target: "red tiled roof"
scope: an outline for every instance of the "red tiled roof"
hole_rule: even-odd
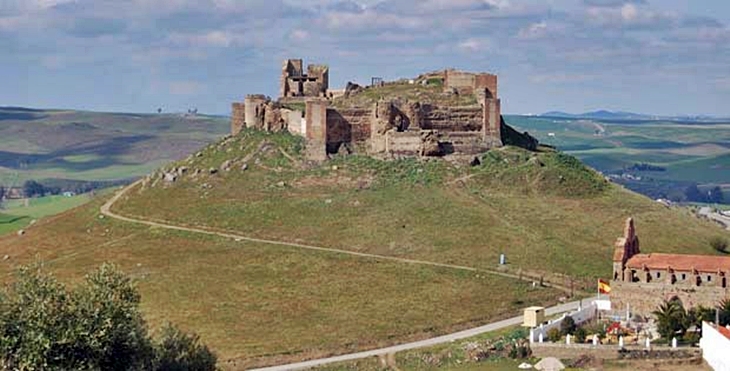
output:
[[[656,253],[648,254],[636,254],[627,261],[626,266],[635,269],[642,269],[645,265],[648,269],[657,270],[665,270],[669,267],[677,271],[691,271],[695,269],[700,272],[715,273],[719,270],[726,272],[730,271],[730,257],[697,255],[670,254]]]
[[[724,336],[729,339],[730,339],[730,329],[725,328],[727,327],[717,326],[716,329]]]

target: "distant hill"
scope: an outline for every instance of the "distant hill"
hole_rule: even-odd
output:
[[[166,114],[104,113],[67,110],[48,110],[17,107],[0,107],[0,185],[5,187],[20,186],[27,180],[35,180],[45,184],[72,186],[80,182],[100,181],[113,183],[143,175],[167,162],[175,160],[217,139],[228,131],[228,118],[202,115]]]
[[[706,122],[729,121],[730,119],[726,118],[708,116],[704,115],[696,116],[690,116],[686,115],[680,116],[654,115],[645,114],[621,111],[598,110],[576,114],[560,111],[549,111],[538,116],[543,117],[565,118],[576,119],[616,120],[624,120],[628,121],[632,120],[641,121],[672,121],[695,122]]]

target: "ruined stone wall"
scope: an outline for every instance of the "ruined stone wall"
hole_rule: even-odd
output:
[[[487,98],[491,98],[496,99],[498,96],[498,85],[497,76],[492,74],[479,74],[475,76],[475,91],[483,91],[486,89],[488,92]]]
[[[462,94],[475,94],[475,74],[466,72],[451,70],[447,70],[445,74],[444,88],[448,91],[449,90],[455,90]]]
[[[323,161],[327,159],[326,144],[327,146],[327,101],[320,99],[314,99],[306,101],[305,121],[306,119],[306,133],[305,137],[307,141],[306,148],[306,156],[309,160],[318,161]]]
[[[245,104],[240,102],[235,102],[232,104],[231,125],[231,135],[237,135],[245,126]]]
[[[423,105],[421,108],[422,115],[420,125],[421,128],[429,130],[438,130],[442,132],[449,132],[453,131],[458,132],[473,131],[478,132],[482,130],[484,112],[481,106],[448,107],[429,105]]]
[[[245,127],[249,128],[264,129],[265,107],[269,100],[264,95],[248,95],[245,99],[244,115],[245,119]]]
[[[489,143],[493,147],[497,147],[502,145],[501,120],[501,101],[498,99],[485,98],[483,102],[483,121],[482,132],[484,141]]]
[[[453,153],[458,153],[468,155],[476,155],[485,152],[492,147],[488,143],[484,141],[479,133],[471,132],[450,132],[443,136],[442,141],[446,144],[444,150],[446,154]]]
[[[649,283],[635,282],[611,281],[611,296],[612,310],[623,311],[629,303],[631,312],[645,315],[649,315],[661,305],[664,301],[676,296],[680,299],[686,308],[690,308],[701,305],[707,307],[713,307],[723,300],[730,297],[730,289],[715,285],[702,285],[698,287],[688,284]]]
[[[371,134],[371,122],[373,113],[371,108],[353,108],[343,109],[327,108],[327,140],[328,148],[331,148],[330,152],[336,152],[336,148],[345,143],[363,143],[369,141]]]
[[[390,154],[396,157],[409,157],[420,156],[423,145],[420,132],[410,131],[403,132],[389,131],[386,136],[386,151]]]

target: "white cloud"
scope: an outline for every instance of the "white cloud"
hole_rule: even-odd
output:
[[[202,93],[205,89],[204,85],[198,82],[194,81],[175,81],[169,83],[168,88],[170,94],[175,95],[194,95]]]
[[[214,30],[195,34],[191,33],[174,33],[169,36],[169,40],[174,44],[179,45],[184,45],[198,47],[221,47],[240,46],[244,44],[246,40],[243,35],[233,32],[225,30]]]
[[[470,38],[462,41],[458,44],[458,49],[463,52],[472,53],[483,52],[487,51],[490,47],[491,42],[487,39],[481,38]]]

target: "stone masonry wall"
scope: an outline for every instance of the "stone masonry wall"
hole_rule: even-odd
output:
[[[457,132],[473,131],[477,132],[481,130],[483,125],[483,116],[484,112],[481,106],[447,107],[443,107],[431,105],[423,105],[421,109],[422,116],[420,125],[423,129],[436,130],[443,132],[448,132],[452,131]]]
[[[238,102],[234,102],[236,103],[232,103],[231,126],[231,131],[232,135],[237,135],[245,126],[245,107],[244,103]]]
[[[307,141],[306,148],[306,156],[309,160],[316,161],[323,161],[327,159],[326,145],[327,143],[327,101],[320,99],[313,99],[306,102],[305,118],[306,122],[306,133],[305,137]]]
[[[359,143],[366,142],[370,139],[371,131],[372,109],[368,108],[357,108],[341,109],[327,108],[327,143],[329,148],[337,147],[344,143]]]
[[[644,315],[649,315],[661,305],[664,301],[676,296],[680,299],[686,308],[698,306],[713,307],[726,298],[730,298],[730,290],[717,286],[674,285],[666,283],[651,283],[611,281],[611,295],[612,310],[622,311],[629,303],[631,313],[638,313]]]

